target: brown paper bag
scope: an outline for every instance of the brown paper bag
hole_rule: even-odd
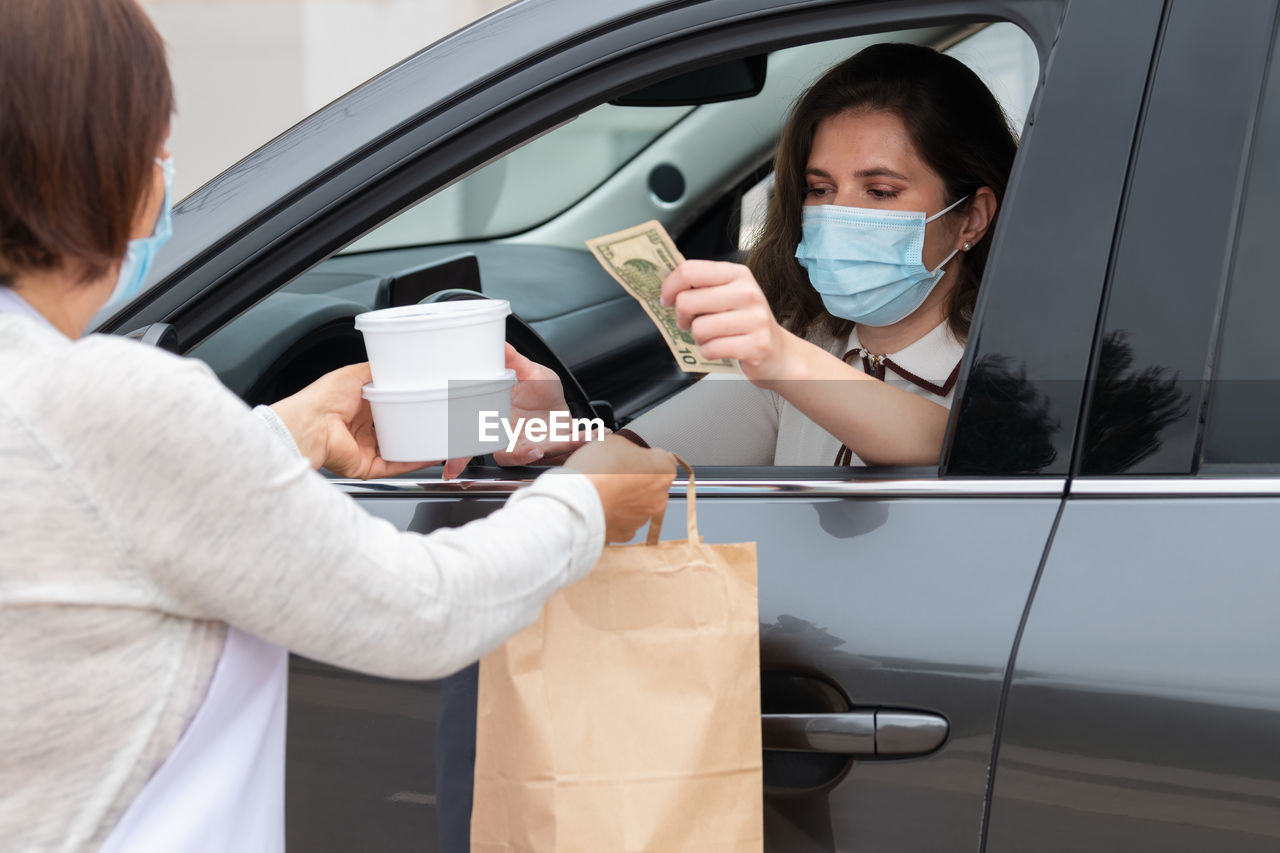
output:
[[[658,542],[661,516],[650,521],[647,544],[608,547],[588,577],[550,598],[538,621],[480,662],[477,745],[471,839],[472,853],[693,853],[762,851],[762,796],[758,621],[755,543],[707,545],[697,532],[694,478],[689,470],[687,541]]]

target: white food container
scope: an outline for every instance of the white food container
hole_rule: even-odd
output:
[[[384,309],[360,314],[355,317],[355,327],[363,334],[374,385],[378,391],[420,390],[452,380],[500,377],[504,370],[505,318],[511,313],[509,303],[499,299],[449,301]]]
[[[515,370],[500,371],[498,378],[439,382],[427,387],[410,390],[387,390],[372,383],[364,386],[363,395],[370,403],[381,457],[389,461],[438,461],[505,450],[508,439],[497,418],[510,418],[510,393],[515,381]],[[481,440],[481,412],[497,413],[488,418],[490,440]]]

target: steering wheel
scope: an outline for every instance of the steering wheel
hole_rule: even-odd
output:
[[[523,355],[553,370],[560,380],[570,416],[574,418],[592,418],[601,417],[608,428],[614,428],[610,421],[597,412],[586,392],[565,363],[536,331],[514,311],[506,317],[505,338]],[[422,299],[419,304],[468,299],[489,299],[484,294],[466,288],[452,288],[435,292]]]

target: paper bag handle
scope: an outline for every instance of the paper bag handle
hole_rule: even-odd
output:
[[[680,467],[684,468],[688,474],[688,482],[686,495],[687,505],[687,537],[690,543],[697,544],[701,542],[697,526],[695,476],[692,467],[675,453],[671,454]],[[650,518],[646,544],[651,546],[658,544],[665,513],[665,508]]]

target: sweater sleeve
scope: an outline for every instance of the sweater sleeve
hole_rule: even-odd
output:
[[[759,388],[743,377],[735,374],[710,374],[631,422],[626,427],[650,447],[661,447],[679,455],[693,465],[769,465],[773,463],[778,432],[780,405],[777,395]]]
[[[55,424],[49,433],[66,437],[57,451],[95,511],[119,543],[121,558],[144,605],[191,618],[222,620],[314,659],[383,676],[422,678],[440,677],[473,661],[534,619],[548,595],[586,574],[600,556],[605,522],[599,498],[588,478],[571,470],[549,471],[491,515],[455,529],[440,529],[428,535],[401,532],[388,521],[371,516],[309,468],[290,440],[287,444],[216,380],[206,366],[116,339],[86,340],[58,379],[76,406],[52,407],[43,417],[71,419],[94,413],[81,424]]]
[[[254,415],[258,416],[268,430],[272,434],[286,447],[291,449],[295,455],[302,456],[293,436],[277,413],[267,405],[258,405],[252,410]]]

